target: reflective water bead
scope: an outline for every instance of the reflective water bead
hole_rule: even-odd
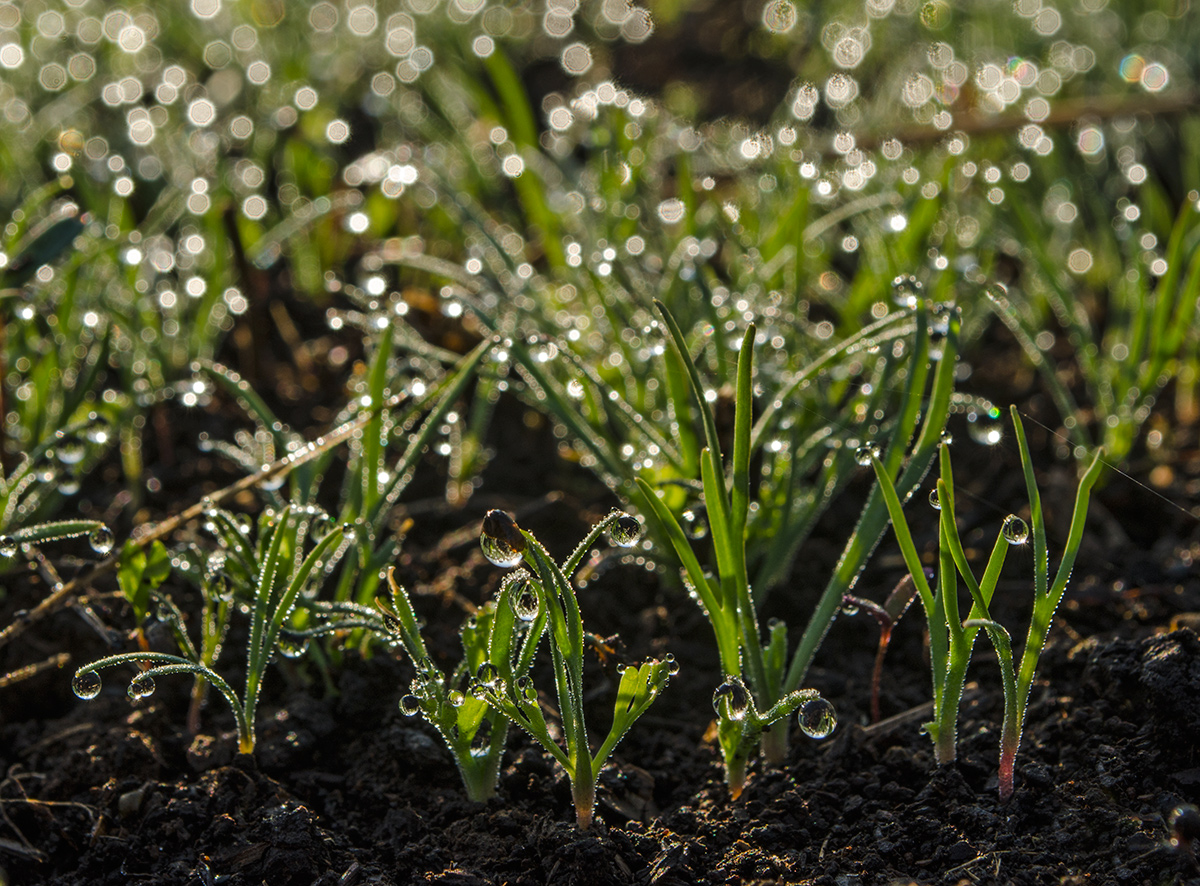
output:
[[[102,687],[102,679],[95,671],[77,673],[72,680],[72,688],[77,697],[84,700],[91,700],[98,696]]]
[[[447,700],[451,707],[458,708],[464,703],[464,696],[462,692],[457,690],[451,690],[447,696]]]
[[[880,457],[880,449],[875,443],[866,443],[859,446],[855,451],[855,460],[861,466],[869,466],[874,458]]]
[[[928,499],[930,506],[935,510],[941,510],[942,507],[938,490],[935,488],[930,491]]]
[[[503,510],[495,509],[488,512],[483,521],[480,539],[481,548],[486,558],[495,565],[504,568],[510,568],[520,563],[526,546],[526,541],[514,519]]]
[[[17,541],[12,536],[0,536],[0,556],[7,557],[12,557],[16,556],[19,546]]]
[[[749,692],[740,678],[730,677],[714,691],[713,700],[714,709],[718,715],[732,720],[739,721],[745,718],[750,702]]]
[[[135,700],[143,699],[149,697],[155,692],[156,686],[154,678],[148,673],[143,673],[134,677],[131,681],[127,690],[130,699]]]
[[[690,538],[694,540],[702,539],[708,534],[709,528],[706,512],[704,508],[701,507],[690,510],[684,512],[682,516],[686,522],[685,530]]]
[[[107,556],[112,550],[115,543],[115,538],[111,530],[107,526],[101,525],[89,532],[88,541],[95,553],[101,556]]]
[[[610,526],[608,531],[610,543],[620,547],[633,547],[641,537],[642,529],[640,522],[634,517],[626,513],[621,513]]]
[[[539,599],[528,583],[525,583],[519,593],[511,595],[512,607],[516,616],[523,621],[529,622],[535,620],[539,612]]]
[[[485,662],[478,668],[476,676],[478,681],[486,687],[490,689],[495,689],[499,683],[499,672],[497,667],[493,664],[489,662]]]
[[[356,524],[350,522],[342,523],[342,530],[344,539],[348,542],[352,543],[357,540],[358,530]]]
[[[674,675],[678,674],[680,667],[673,654],[668,653],[664,659],[667,665],[669,675]]]
[[[282,634],[278,637],[277,646],[279,651],[285,658],[294,659],[302,657],[307,651],[309,644],[309,639],[306,637],[298,637]]]
[[[400,700],[399,705],[401,712],[410,717],[417,715],[420,711],[420,699],[414,695],[405,695]]]
[[[1015,515],[1010,514],[1005,519],[1002,525],[1002,534],[1006,541],[1011,545],[1021,545],[1027,542],[1029,535],[1029,528],[1025,521],[1021,518]]]
[[[810,737],[818,739],[827,737],[834,731],[837,722],[836,713],[833,705],[827,700],[818,696],[804,702],[798,712],[798,720],[801,730]]]

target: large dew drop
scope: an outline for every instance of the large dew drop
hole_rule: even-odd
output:
[[[510,598],[514,613],[521,621],[530,622],[536,619],[540,608],[537,596],[528,583],[524,583],[519,592],[512,594]]]
[[[0,556],[9,558],[16,556],[18,548],[18,542],[10,536],[0,536]]]
[[[307,652],[309,645],[309,639],[306,637],[298,637],[282,634],[278,637],[277,644],[278,650],[283,657],[290,659],[296,659],[301,657]]]
[[[128,694],[131,700],[139,700],[152,696],[156,689],[156,684],[154,679],[149,673],[143,673],[134,677],[131,681],[128,688]]]
[[[935,488],[930,491],[928,499],[930,506],[935,510],[940,511],[942,507],[938,490]]]
[[[872,458],[878,458],[880,455],[880,449],[876,444],[870,443],[866,443],[859,446],[855,451],[855,460],[861,466],[869,466],[872,462]]]
[[[115,542],[115,538],[112,532],[107,526],[101,525],[91,531],[88,536],[88,541],[94,552],[101,556],[107,556],[113,549]]]
[[[1011,545],[1021,545],[1027,542],[1029,535],[1029,528],[1025,521],[1021,518],[1015,515],[1009,515],[1005,519],[1002,525],[1002,534],[1006,541]]]
[[[798,720],[801,730],[810,737],[817,739],[828,737],[836,727],[837,720],[834,706],[827,700],[819,696],[802,703],[798,713]]]
[[[476,676],[479,683],[490,689],[496,689],[500,681],[499,671],[497,667],[490,662],[485,662],[479,666]]]
[[[96,698],[100,693],[102,686],[102,679],[95,671],[77,673],[72,680],[72,688],[74,692],[80,699],[89,700]]]
[[[713,700],[714,709],[718,715],[735,721],[739,721],[745,718],[750,702],[749,693],[741,679],[734,677],[729,677],[725,682],[718,686],[714,693]]]
[[[407,716],[414,716],[420,712],[420,699],[414,695],[405,695],[400,699],[399,706],[402,712]]]
[[[510,568],[520,563],[526,546],[526,541],[514,519],[502,510],[495,509],[488,512],[484,519],[480,539],[481,548],[486,558],[495,565],[504,568]]]
[[[642,529],[641,525],[636,518],[626,513],[621,513],[609,527],[609,539],[612,544],[623,548],[633,547],[641,537]]]
[[[702,507],[685,511],[682,515],[686,524],[684,528],[690,539],[697,540],[702,539],[708,534],[709,528],[706,511]]]

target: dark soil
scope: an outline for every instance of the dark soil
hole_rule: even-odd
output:
[[[396,709],[412,665],[382,650],[367,659],[352,654],[324,680],[314,665],[283,662],[269,674],[255,759],[235,756],[231,717],[213,702],[197,737],[184,733],[188,680],[162,680],[154,697],[132,706],[114,673],[97,701],[79,702],[68,687],[74,667],[109,651],[78,611],[66,610],[32,628],[0,653],[0,673],[67,649],[68,666],[1,689],[0,884],[296,884],[523,884],[978,883],[1200,883],[1196,857],[1168,844],[1167,816],[1182,803],[1200,804],[1200,642],[1192,629],[1167,629],[1200,609],[1196,521],[1117,476],[1100,495],[1084,553],[1042,662],[1018,762],[1016,796],[1006,805],[997,801],[997,744],[1002,701],[992,655],[980,641],[961,718],[959,761],[939,769],[919,728],[930,685],[916,609],[899,625],[882,686],[885,723],[866,726],[875,630],[866,617],[839,619],[807,681],[836,703],[841,722],[833,737],[818,743],[795,733],[786,768],[753,770],[743,797],[731,801],[708,730],[717,671],[708,627],[690,602],[640,566],[606,561],[580,597],[590,631],[620,635],[631,659],[672,651],[684,666],[660,700],[632,730],[602,778],[596,825],[588,834],[576,831],[567,782],[548,755],[514,730],[497,798],[482,806],[467,802],[448,754],[431,728]],[[422,513],[400,566],[432,631],[435,654],[453,657],[461,606],[487,598],[500,574],[478,554],[473,537],[484,507],[505,506],[561,556],[610,503],[601,487],[567,464],[547,471],[553,439],[514,409],[498,426],[502,459],[464,511],[451,511],[430,499],[406,506]],[[977,470],[962,470],[964,525],[983,527],[967,541],[981,546],[1023,495],[1010,452],[987,452],[967,442],[957,446]],[[797,566],[795,594],[772,596],[773,611],[801,627],[858,504],[850,501],[820,529],[810,557]],[[1019,643],[1028,617],[1030,557],[1024,556],[1000,591],[1012,605],[1000,614]],[[882,599],[903,569],[886,539],[857,593]],[[613,659],[592,662],[592,723],[608,726]],[[8,576],[2,622],[45,591],[31,576]],[[97,597],[92,608],[108,624],[129,626],[120,605]],[[1055,520],[1070,494],[1046,496]],[[225,666],[236,674],[240,655],[231,650]]]

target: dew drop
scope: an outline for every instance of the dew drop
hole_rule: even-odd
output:
[[[641,537],[642,529],[641,525],[636,518],[626,513],[622,513],[611,525],[608,533],[610,542],[617,546],[626,548],[633,547]]]
[[[892,297],[894,302],[901,307],[913,309],[917,307],[924,286],[914,275],[904,274],[896,277],[892,282]]]
[[[357,540],[358,534],[358,527],[353,523],[347,522],[342,524],[342,529],[344,540],[352,544]]]
[[[949,445],[953,443],[953,435],[949,429],[943,429],[940,436],[940,443],[944,445]]]
[[[523,589],[518,593],[510,595],[510,599],[514,613],[521,621],[530,622],[537,618],[540,607],[536,593],[525,583]]]
[[[138,700],[146,698],[152,695],[156,689],[156,684],[154,678],[148,673],[143,673],[134,677],[131,681],[127,691],[131,700]]]
[[[739,722],[745,718],[750,702],[749,693],[741,679],[736,677],[729,677],[714,691],[713,702],[714,709],[718,715]]]
[[[75,465],[82,461],[86,453],[86,448],[83,440],[76,436],[65,436],[56,443],[56,456],[63,465]]]
[[[462,692],[457,690],[451,690],[447,696],[447,700],[451,707],[456,708],[460,707],[464,702],[465,698]]]
[[[107,526],[101,525],[90,532],[88,536],[88,541],[95,553],[101,556],[107,556],[112,550],[115,543],[115,539],[113,533]]]
[[[529,701],[536,701],[537,697],[537,690],[531,679],[527,676],[522,676],[516,680],[515,685],[518,695]]]
[[[281,655],[289,659],[296,659],[301,657],[307,652],[309,645],[309,639],[306,637],[296,637],[284,634],[278,636],[277,647]]]
[[[857,615],[860,610],[858,605],[852,602],[842,602],[841,611],[844,615],[851,616]]]
[[[1027,542],[1029,535],[1029,528],[1025,521],[1021,518],[1015,515],[1009,515],[1005,519],[1002,525],[1002,534],[1006,541],[1011,545],[1021,545]]]
[[[827,700],[819,696],[802,703],[798,713],[798,720],[801,730],[811,738],[819,739],[827,737],[834,731],[837,721],[836,712],[833,705]]]
[[[503,510],[495,509],[485,514],[480,539],[481,548],[486,558],[495,565],[504,568],[510,568],[520,563],[526,545],[526,541],[514,519]]]
[[[930,491],[928,499],[930,506],[935,510],[940,511],[942,507],[938,490],[935,488]]]
[[[585,389],[583,383],[577,379],[573,379],[568,382],[566,389],[568,396],[575,400],[579,400],[583,398],[585,393]]]
[[[72,680],[72,688],[77,697],[84,700],[91,700],[98,696],[102,687],[101,677],[95,671],[77,673]]]
[[[680,667],[673,654],[668,653],[664,659],[667,665],[668,672],[671,676],[678,674]]]
[[[694,509],[686,511],[682,515],[686,523],[685,530],[690,539],[697,540],[702,539],[708,534],[709,528],[706,511],[702,506]]]
[[[401,711],[407,716],[416,716],[420,711],[420,699],[414,695],[405,695],[400,699],[399,706]]]
[[[478,682],[488,689],[496,689],[500,681],[498,668],[493,664],[489,662],[485,662],[478,669],[476,675]]]
[[[16,556],[18,548],[18,542],[12,536],[0,536],[0,556],[10,558]]]
[[[859,446],[855,451],[855,460],[861,466],[868,466],[872,463],[872,458],[878,458],[880,454],[880,449],[875,443],[866,443]]]

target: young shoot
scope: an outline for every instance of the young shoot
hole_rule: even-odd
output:
[[[510,677],[505,673],[506,661],[490,659],[479,667],[469,693],[526,731],[562,765],[570,780],[578,827],[584,831],[592,824],[598,775],[619,741],[661,692],[678,668],[672,657],[619,667],[620,678],[610,731],[593,754],[584,713],[583,657],[586,635],[571,578],[582,560],[604,532],[618,547],[631,547],[640,537],[640,524],[631,516],[616,510],[598,523],[562,565],[557,564],[533,535],[521,529],[509,514],[493,509],[484,520],[481,544],[486,556],[496,564],[510,569],[523,561],[532,571],[521,570],[504,586],[519,619],[533,615],[531,633],[525,644],[536,646],[539,638],[532,630],[548,634],[563,741],[561,745],[552,735],[540,703],[538,689],[527,675]]]
[[[286,656],[294,644],[287,624],[295,608],[346,548],[350,524],[338,525],[323,533],[306,556],[302,552],[311,517],[287,506],[279,514],[266,514],[259,520],[259,541],[256,548],[248,547],[246,529],[232,530],[239,525],[234,517],[216,509],[208,515],[220,535],[235,538],[232,550],[226,549],[220,568],[228,574],[254,567],[250,598],[245,601],[251,617],[247,647],[246,681],[241,696],[212,668],[224,631],[223,624],[206,631],[198,648],[183,629],[181,615],[168,600],[160,599],[159,617],[173,627],[182,655],[141,651],[111,655],[83,666],[76,671],[72,685],[76,695],[85,700],[97,697],[103,687],[99,671],[128,663],[139,668],[128,688],[131,699],[147,698],[155,691],[157,678],[177,674],[194,674],[214,686],[230,705],[236,719],[239,751],[249,755],[255,748],[255,714],[267,665],[276,651]],[[222,608],[223,618],[228,619],[230,598]],[[342,625],[328,624],[317,630],[335,630]],[[221,525],[230,531],[221,534]]]
[[[1062,598],[1080,546],[1091,490],[1102,471],[1101,451],[1095,455],[1080,479],[1067,540],[1058,572],[1050,585],[1044,519],[1023,426],[1015,406],[1011,412],[1029,497],[1032,528],[1016,514],[1004,518],[982,576],[977,579],[967,560],[954,517],[955,491],[948,445],[942,444],[940,455],[941,476],[929,502],[939,511],[939,564],[936,587],[931,588],[912,538],[898,493],[876,457],[873,462],[905,561],[926,615],[929,631],[929,651],[933,683],[934,717],[923,727],[933,741],[937,763],[944,764],[955,761],[958,711],[967,669],[979,629],[986,631],[997,653],[1005,703],[1000,752],[999,791],[1002,801],[1013,793],[1014,768],[1029,694],[1055,610]],[[1026,544],[1032,535],[1034,542],[1034,602],[1032,618],[1019,668],[1015,668],[1009,632],[991,617],[989,609],[1009,547]],[[959,578],[965,583],[973,603],[965,620],[959,612]]]
[[[509,720],[482,699],[463,691],[473,679],[496,679],[510,683],[528,680],[528,671],[546,623],[546,611],[538,606],[523,570],[507,576],[495,601],[490,601],[467,619],[460,631],[464,657],[449,676],[439,669],[429,656],[407,591],[394,580],[394,568],[388,567],[387,579],[392,601],[376,600],[387,633],[406,650],[417,671],[408,693],[400,699],[400,710],[408,716],[420,715],[438,730],[455,760],[469,798],[479,803],[495,795],[499,768],[508,733]]]
[[[869,613],[876,621],[880,630],[876,657],[872,673],[871,690],[871,723],[877,723],[881,720],[880,689],[884,660],[895,626],[908,608],[916,594],[916,587],[910,576],[905,576],[892,590],[882,605],[867,599],[848,594],[844,595],[841,610],[844,615],[853,615],[863,612]]]
[[[778,766],[786,756],[788,733],[785,716],[800,708],[803,722],[820,724],[806,733],[818,737],[831,731],[832,709],[816,702],[814,691],[799,688],[816,650],[886,525],[886,511],[877,491],[872,493],[789,663],[787,624],[771,623],[764,644],[747,569],[747,521],[750,508],[750,464],[760,436],[752,430],[754,324],[747,327],[738,356],[734,402],[733,450],[728,472],[724,464],[713,411],[706,399],[701,377],[678,325],[662,303],[657,304],[675,354],[683,366],[702,420],[706,447],[701,451],[700,470],[704,501],[715,560],[715,578],[702,565],[683,526],[657,492],[641,478],[638,484],[661,533],[670,539],[688,585],[713,628],[726,681],[719,688],[716,703],[719,742],[726,767],[726,780],[735,799],[744,788],[747,762],[761,743],[764,759]],[[898,482],[905,489],[914,488],[932,456],[949,408],[958,322],[956,313],[947,313],[946,332],[939,361],[931,360],[926,306],[916,308],[916,344],[909,359],[908,381],[883,459],[893,473],[898,472],[912,435],[917,435],[910,462]],[[854,460],[865,466],[881,449],[872,442],[858,447]],[[932,376],[923,426],[917,431],[926,383]]]

